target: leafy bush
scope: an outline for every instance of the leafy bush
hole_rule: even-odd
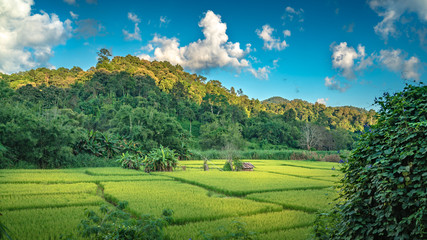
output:
[[[147,157],[144,158],[140,156],[137,154],[132,154],[128,152],[124,153],[123,153],[120,158],[116,160],[116,161],[120,163],[123,168],[134,169],[139,170],[141,167],[143,163],[147,158]]]
[[[223,171],[232,171],[233,170],[232,167],[232,163],[228,160],[227,160],[224,165],[223,167]]]
[[[174,151],[166,147],[160,146],[160,147],[152,150],[143,161],[144,170],[147,172],[156,171],[172,171],[178,164],[178,159]]]
[[[233,157],[233,162],[235,172],[236,171],[241,171],[243,168],[243,163],[239,158],[235,157],[234,159]]]
[[[316,236],[321,239],[426,239],[427,235],[427,187],[426,183],[427,163],[427,86],[406,86],[403,91],[392,95],[386,94],[375,102],[381,106],[377,124],[371,127],[365,126],[365,132],[348,158],[348,163],[344,163],[342,169],[345,176],[341,181],[341,197],[343,201],[333,212],[323,216],[327,220],[333,218],[340,219],[331,226],[324,223],[317,224]]]
[[[117,239],[153,240],[160,240],[165,238],[163,231],[164,228],[172,222],[172,210],[164,210],[162,218],[156,218],[150,215],[143,215],[139,218],[133,218],[130,214],[123,211],[127,207],[127,202],[119,202],[117,208],[110,209],[106,206],[100,207],[101,215],[99,215],[95,212],[87,209],[85,213],[87,219],[82,220],[78,227],[82,236],[87,238],[100,240]]]

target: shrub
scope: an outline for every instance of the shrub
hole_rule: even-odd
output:
[[[233,157],[233,162],[235,172],[236,171],[241,171],[243,168],[243,163],[239,158],[235,157],[234,159]]]
[[[153,240],[160,240],[165,238],[163,231],[164,228],[172,222],[172,210],[164,210],[162,218],[156,218],[150,215],[143,215],[139,218],[133,218],[130,214],[123,211],[127,207],[127,202],[119,202],[117,208],[109,209],[106,205],[100,208],[101,213],[100,217],[95,211],[87,210],[85,212],[87,219],[82,220],[78,227],[82,236],[87,238],[100,240],[117,239]]]
[[[119,162],[123,168],[134,169],[139,170],[144,161],[147,157],[144,158],[136,154],[132,154],[128,152],[125,153],[124,152],[118,160],[117,158],[117,162]]]
[[[147,172],[156,171],[172,171],[178,164],[178,159],[174,151],[166,147],[160,146],[159,148],[155,149],[153,149],[143,161],[144,170]]]
[[[232,163],[228,160],[227,160],[224,165],[223,167],[223,171],[232,171],[233,170],[232,167]]]
[[[341,181],[341,196],[342,202],[328,215],[340,220],[331,225],[317,224],[316,234],[318,238],[327,239],[426,239],[427,200],[427,187],[426,183],[427,163],[427,86],[406,86],[403,91],[393,95],[387,94],[375,101],[381,106],[377,124],[371,127],[365,126],[365,132],[348,158],[348,163],[344,163],[342,169],[345,176]]]
[[[335,154],[330,154],[332,155],[326,155],[323,159],[323,161],[330,162],[340,162],[341,158],[339,155]]]

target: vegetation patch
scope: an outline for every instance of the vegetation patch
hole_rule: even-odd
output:
[[[334,201],[338,196],[337,190],[331,189],[318,189],[314,190],[295,190],[276,192],[258,193],[247,195],[246,198],[254,200],[279,204],[287,208],[306,211],[311,212],[316,212],[329,209],[334,206]]]
[[[218,171],[214,170],[215,171],[199,171],[183,172],[185,171],[170,173],[160,173],[165,176],[169,176],[181,181],[204,187],[211,190],[231,195],[239,196],[243,196],[250,193],[270,191],[301,189],[309,189],[322,188],[331,186],[330,182],[297,177],[256,171],[250,172],[241,171],[237,172]]]
[[[233,221],[238,221],[246,224],[246,229],[249,229],[254,232],[263,233],[280,230],[285,230],[298,227],[306,227],[311,225],[315,219],[314,215],[299,211],[285,210],[284,211],[259,214],[234,218],[227,218],[218,220],[193,223],[189,223],[185,225],[176,225],[167,227],[166,232],[171,239],[181,240],[196,239],[203,239],[201,231],[220,237],[227,233],[223,229],[231,226]]]
[[[138,215],[143,214],[152,214],[159,217],[164,209],[173,209],[175,223],[183,224],[187,222],[209,220],[232,216],[246,215],[250,214],[273,211],[280,211],[282,207],[274,204],[254,202],[246,199],[234,198],[213,198],[208,196],[208,191],[199,187],[172,181],[157,182],[153,181],[148,183],[130,182],[125,184],[112,182],[103,183],[105,196],[109,197],[117,202],[124,200],[129,201],[129,210]]]
[[[277,239],[284,240],[305,240],[310,239],[310,238],[312,234],[312,228],[310,227],[301,227],[303,228],[299,228],[284,230],[274,231],[266,233],[260,234],[258,236],[259,239],[266,240],[279,240]]]
[[[0,196],[7,195],[32,195],[49,194],[72,193],[96,193],[96,188],[97,188],[96,184],[92,183],[74,183],[72,184],[2,184],[0,190]]]
[[[60,239],[61,234],[64,236],[72,234],[77,235],[77,226],[84,217],[85,209],[90,209],[94,211],[98,211],[99,207],[91,206],[81,206],[77,207],[50,208],[36,209],[30,209],[10,211],[2,211],[2,220],[5,225],[10,231],[11,236],[15,239],[28,239],[35,240]]]
[[[44,195],[18,195],[0,196],[0,210],[15,210],[20,209],[43,208],[59,207],[70,206],[76,206],[99,205],[105,201],[100,197],[93,194],[81,193],[76,194],[66,194]]]

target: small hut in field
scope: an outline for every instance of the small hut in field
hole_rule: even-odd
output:
[[[249,162],[243,162],[242,171],[253,171],[254,165]]]

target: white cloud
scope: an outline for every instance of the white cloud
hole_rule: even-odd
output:
[[[291,21],[293,21],[294,17],[298,18],[299,23],[304,21],[303,16],[304,11],[301,7],[299,10],[295,10],[295,9],[289,6],[285,8],[286,14],[287,15],[283,16],[283,19],[287,18]]]
[[[204,39],[200,39],[185,46],[180,47],[179,39],[163,37],[156,35],[150,42],[154,49],[154,56],[142,54],[138,56],[145,59],[154,59],[160,61],[168,61],[172,64],[178,64],[187,69],[195,71],[208,71],[213,68],[226,67],[239,71],[243,68],[250,68],[249,61],[244,58],[250,51],[250,45],[246,45],[246,50],[241,49],[239,42],[234,43],[229,41],[226,33],[227,25],[221,21],[221,17],[213,12],[209,10],[198,24],[201,28],[204,35]]]
[[[338,81],[334,75],[333,77],[329,78],[330,77],[325,77],[324,82],[325,82],[325,86],[329,88],[327,89],[333,90],[337,90],[341,92],[345,92],[349,87],[349,85],[345,83],[343,87],[341,83],[339,80]]]
[[[405,61],[403,66],[402,77],[403,79],[410,80],[420,81],[420,76],[419,69],[421,68],[421,64],[419,59],[413,56],[410,59]]]
[[[162,25],[166,25],[171,21],[165,16],[160,16],[160,27],[162,27]]]
[[[272,50],[275,49],[279,51],[285,49],[288,45],[284,39],[282,42],[280,38],[276,38],[272,35],[274,31],[274,29],[269,26],[267,24],[262,27],[262,31],[258,29],[256,31],[257,35],[264,41],[264,49]],[[288,30],[283,31],[285,37],[290,36],[291,32]]]
[[[128,19],[135,23],[139,23],[140,21],[140,20],[136,14],[129,12],[128,13]]]
[[[128,14],[128,19],[134,22],[134,33],[130,33],[130,32],[124,29],[122,31],[125,37],[125,40],[136,40],[140,41],[142,40],[140,30],[138,25],[140,21],[140,20],[137,15],[130,12]]]
[[[65,43],[67,39],[71,37],[72,30],[70,19],[62,22],[56,14],[50,14],[43,12],[35,14],[31,14],[31,6],[35,3],[31,0],[0,0],[0,65],[0,72],[7,73],[11,73],[41,66],[49,66],[48,62],[53,53],[52,48],[57,45]]]
[[[75,4],[77,2],[74,0],[65,0],[63,1],[71,5]]]
[[[359,44],[356,51],[353,47],[347,46],[347,42],[342,42],[338,45],[334,43],[331,47],[332,51],[332,65],[345,78],[350,80],[354,79],[365,70],[371,67],[381,66],[393,72],[400,72],[403,79],[419,81],[421,75],[419,72],[422,67],[420,60],[416,57],[413,56],[405,61],[407,54],[403,53],[401,49],[381,50],[379,54],[373,53],[369,55],[365,52],[365,47]],[[328,86],[335,86],[329,79]]]
[[[348,79],[353,79],[355,78],[354,69],[353,71],[354,65],[354,61],[361,56],[365,52],[358,54],[356,51],[353,47],[348,47],[346,42],[342,42],[338,45],[336,45],[336,44],[332,46],[333,51],[332,58],[332,63],[333,67],[339,69],[342,75]]]
[[[330,99],[328,98],[318,98],[316,102],[317,103],[322,104],[326,106],[326,102]]]
[[[375,11],[379,16],[383,18],[374,28],[375,32],[382,37],[387,40],[389,36],[398,36],[398,30],[396,24],[401,18],[405,13],[415,13],[420,21],[425,22],[427,21],[427,0],[369,0],[368,2],[371,9]]]
[[[262,67],[261,69],[261,67],[256,70],[252,68],[249,68],[248,71],[255,77],[259,79],[268,80],[268,75],[270,72],[270,67],[266,66]]]
[[[75,13],[71,11],[69,12],[73,20],[74,18],[74,20],[78,19],[79,15],[75,14]]]
[[[407,60],[405,60],[406,55],[402,53],[401,49],[393,49],[391,50],[381,50],[378,59],[381,64],[388,69],[394,72],[400,72],[403,79],[407,80],[411,80],[420,81],[420,75],[419,70],[421,66],[420,60],[416,57],[412,56]]]

